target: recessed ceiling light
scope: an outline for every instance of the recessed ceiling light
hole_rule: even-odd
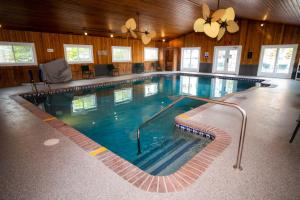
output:
[[[165,42],[166,40],[167,39],[162,39],[162,42]]]
[[[115,36],[112,34],[110,34],[110,37],[113,38]]]
[[[2,25],[0,23],[0,28],[2,28]]]
[[[264,25],[262,22],[260,26],[263,27]]]
[[[84,32],[84,35],[88,35],[88,33],[86,32]]]

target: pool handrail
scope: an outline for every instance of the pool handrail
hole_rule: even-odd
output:
[[[138,127],[137,132],[137,136],[138,154],[142,153],[141,152],[140,139],[140,129],[149,122],[156,118],[158,116],[163,112],[174,106],[176,103],[186,98],[203,101],[209,103],[221,105],[231,107],[236,109],[241,113],[242,117],[242,125],[241,127],[239,140],[238,151],[237,155],[236,162],[233,166],[233,168],[241,170],[243,169],[241,165],[242,156],[244,144],[246,128],[247,120],[247,114],[245,110],[238,105],[234,103],[217,100],[210,99],[193,96],[180,96],[180,97],[164,108],[148,119],[142,124]]]

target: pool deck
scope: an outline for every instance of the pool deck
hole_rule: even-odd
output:
[[[257,88],[233,95],[225,101],[236,102],[247,111],[248,119],[244,153],[242,163],[243,171],[235,170],[231,167],[235,163],[239,134],[241,120],[238,112],[221,106],[212,106],[195,114],[193,119],[201,123],[216,127],[229,133],[232,139],[231,143],[193,184],[179,192],[169,193],[158,193],[146,192],[133,186],[96,159],[85,152],[74,143],[58,131],[42,121],[8,96],[15,94],[30,91],[30,86],[23,86],[11,88],[0,89],[0,125],[1,129],[0,140],[0,199],[94,199],[216,199],[300,199],[300,136],[299,132],[292,144],[288,143],[296,124],[296,120],[300,112],[300,82],[286,79],[270,79],[270,81],[278,87],[266,88]],[[148,75],[149,74],[129,75],[124,76],[75,81],[67,84],[57,84],[52,87],[57,88],[132,78]],[[44,141],[52,138],[57,138],[61,141],[55,146],[44,146]]]

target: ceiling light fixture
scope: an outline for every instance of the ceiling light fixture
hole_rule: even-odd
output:
[[[165,42],[166,40],[167,39],[162,39],[162,42]]]
[[[263,27],[264,25],[264,23],[260,23],[262,24],[259,26]]]
[[[84,32],[84,35],[88,35],[88,33],[86,32]]]
[[[115,36],[112,34],[110,34],[110,37],[113,38]]]
[[[143,43],[144,44],[146,45],[150,43],[152,39],[156,36],[156,32],[154,31],[150,31],[146,29],[141,31],[137,26],[137,24],[134,18],[129,18],[121,28],[121,32],[124,33],[126,33],[128,37],[129,32],[130,34],[133,38],[138,38],[138,35],[136,34],[140,34],[141,39]],[[138,17],[138,23],[139,21],[139,13],[137,13]]]
[[[2,25],[0,23],[0,28],[2,28]]]
[[[223,37],[226,31],[226,29],[229,33],[233,33],[238,32],[239,28],[238,24],[234,21],[235,17],[235,13],[234,8],[230,7],[226,9],[219,9],[219,2],[221,0],[218,0],[218,7],[216,11],[210,16],[210,10],[208,5],[207,4],[203,4],[202,6],[202,10],[203,18],[199,18],[195,21],[194,26],[194,31],[197,32],[203,32],[208,36],[212,38],[217,38],[218,41]]]

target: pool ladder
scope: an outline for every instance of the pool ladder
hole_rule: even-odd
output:
[[[237,154],[236,162],[233,166],[233,168],[241,170],[243,169],[241,165],[242,156],[244,144],[246,127],[247,121],[247,115],[245,110],[239,106],[237,104],[218,100],[215,100],[203,98],[192,96],[181,96],[176,100],[174,101],[166,107],[164,108],[140,125],[137,130],[137,142],[138,154],[142,153],[141,152],[140,135],[140,129],[158,116],[163,112],[171,108],[178,102],[186,98],[202,101],[209,103],[221,105],[237,109],[241,114],[242,116],[242,123],[240,133],[238,149]]]

